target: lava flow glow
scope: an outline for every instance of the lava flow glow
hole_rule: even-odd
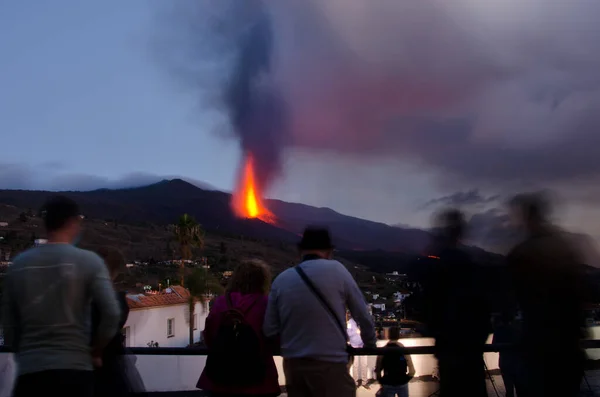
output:
[[[251,155],[247,155],[243,166],[239,180],[239,184],[233,196],[233,208],[237,216],[244,218],[257,218],[267,222],[272,223],[274,218],[273,214],[265,207],[262,201],[261,192],[256,178],[253,159]]]

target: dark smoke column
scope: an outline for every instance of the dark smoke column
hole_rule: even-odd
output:
[[[270,75],[273,49],[273,35],[271,19],[262,1],[254,1],[252,7],[248,25],[237,40],[235,64],[232,75],[226,90],[226,104],[229,111],[231,122],[240,140],[243,151],[242,169],[249,155],[253,159],[259,192],[263,192],[276,175],[280,172],[282,149],[286,142],[288,134],[286,128],[285,104],[280,93],[273,83]]]

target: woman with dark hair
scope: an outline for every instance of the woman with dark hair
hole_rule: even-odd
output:
[[[224,296],[218,297],[215,301],[206,320],[203,336],[209,351],[206,365],[197,384],[197,388],[210,392],[212,396],[226,397],[231,396],[265,396],[274,397],[280,395],[280,387],[278,381],[278,373],[273,358],[276,347],[274,342],[264,337],[262,328],[268,300],[268,294],[271,283],[271,273],[266,263],[258,260],[247,260],[238,265],[233,274]]]

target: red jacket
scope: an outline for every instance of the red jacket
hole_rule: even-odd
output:
[[[267,373],[263,383],[255,386],[240,389],[235,387],[216,385],[206,376],[205,371],[203,371],[197,384],[197,388],[215,393],[226,394],[280,394],[280,389],[278,378],[278,374],[273,357],[273,351],[275,346],[273,342],[264,337],[262,330],[263,323],[267,305],[268,297],[260,294],[251,294],[243,295],[235,292],[231,294],[232,307],[240,309],[243,313],[256,301],[255,303],[246,314],[246,320],[249,324],[261,338],[264,354],[264,359],[267,366]],[[221,296],[216,299],[207,317],[203,334],[205,342],[208,348],[215,339],[221,324],[220,323],[223,315],[228,309],[225,297]]]

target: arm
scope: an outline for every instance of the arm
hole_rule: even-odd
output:
[[[407,361],[408,369],[408,375],[411,379],[415,377],[416,372],[412,359],[410,355],[406,355],[405,357]]]
[[[277,278],[273,284],[271,290],[269,294],[268,301],[263,324],[263,332],[266,337],[271,338],[275,337],[280,335],[281,327],[279,315],[278,302],[278,295]]]
[[[0,318],[1,320],[4,338],[4,344],[9,347],[14,351],[18,351],[18,341],[19,337],[18,320],[16,308],[14,306],[10,292],[10,272],[4,278],[2,301],[2,313]]]
[[[404,356],[407,363],[408,374],[407,374],[411,379],[415,377],[416,372],[412,359],[410,355],[406,355]],[[398,342],[398,345],[403,348],[405,347],[402,343]]]
[[[216,325],[215,324],[216,319],[215,318],[216,315],[214,310],[210,310],[212,311],[209,311],[208,315],[205,321],[205,326],[203,331],[202,332],[204,344],[209,348],[212,343],[214,334],[213,330]]]
[[[340,264],[343,272],[346,301],[352,317],[359,326],[361,333],[361,337],[365,347],[376,347],[376,334],[372,317],[369,313],[367,307],[363,294],[349,272]]]
[[[109,276],[108,271],[103,261],[100,257],[96,257],[92,263],[91,286],[91,294],[92,300],[98,309],[100,319],[94,344],[94,348],[99,349],[104,347],[117,333],[121,312],[114,288]]]
[[[383,370],[382,366],[383,358],[382,356],[378,356],[376,361],[375,376],[378,382],[381,383],[382,375],[382,370]]]

